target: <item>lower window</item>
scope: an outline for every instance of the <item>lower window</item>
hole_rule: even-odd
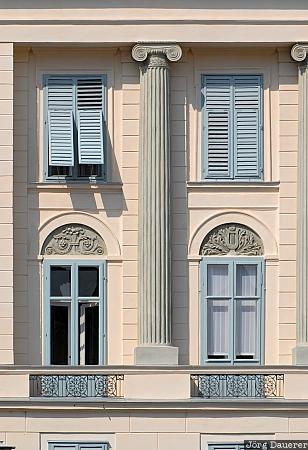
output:
[[[263,308],[263,265],[262,258],[215,258],[207,257],[202,262],[202,322],[201,326],[202,334],[202,363],[235,364],[246,363],[261,364]]]
[[[104,363],[105,324],[104,284],[105,274],[105,266],[103,262],[67,261],[50,261],[44,263],[45,293],[46,297],[45,306],[45,363],[55,365],[96,365]]]
[[[228,443],[222,444],[224,443],[221,443],[217,444],[209,444],[208,447],[209,450],[244,450],[244,444],[242,443]]]
[[[64,443],[50,442],[48,445],[48,450],[91,450],[108,450],[108,446],[109,447],[107,443]]]

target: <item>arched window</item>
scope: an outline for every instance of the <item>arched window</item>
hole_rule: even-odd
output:
[[[262,364],[263,354],[263,288],[263,245],[259,236],[249,228],[240,224],[231,223],[217,226],[203,240],[200,250],[202,256],[201,271],[201,358],[203,364]]]
[[[105,360],[105,278],[106,269],[104,257],[106,253],[106,247],[102,238],[93,230],[85,225],[77,224],[69,224],[56,229],[46,239],[41,252],[45,256],[43,269],[44,275],[44,346],[45,364],[66,365],[92,365],[103,364]]]

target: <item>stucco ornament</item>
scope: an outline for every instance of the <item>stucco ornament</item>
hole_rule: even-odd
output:
[[[291,55],[294,60],[300,62],[304,61],[306,59],[308,46],[307,44],[299,43],[298,43],[294,45],[291,50]]]
[[[160,55],[164,55],[170,62],[174,62],[179,61],[182,55],[182,51],[180,46],[176,44],[152,44],[138,43],[133,47],[132,52],[132,56],[134,60],[140,62],[144,62],[149,56]]]
[[[49,255],[104,255],[106,252],[105,244],[102,238],[93,230],[85,225],[77,224],[70,224],[58,228],[47,237],[42,250],[42,254]]]
[[[263,245],[260,237],[249,228],[239,224],[235,224],[227,224],[221,225],[215,228],[206,236],[201,245],[200,254],[205,256],[222,255],[236,255],[255,256],[259,256],[263,254]]]

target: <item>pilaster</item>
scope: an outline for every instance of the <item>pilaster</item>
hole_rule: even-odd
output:
[[[135,364],[178,364],[178,349],[171,344],[171,250],[170,207],[170,116],[169,61],[178,61],[181,56],[181,49],[178,45],[146,44],[137,44],[132,51],[133,58],[140,63],[140,78],[141,88],[140,111],[140,148],[139,177],[139,218],[138,231],[139,263],[138,295],[139,301],[139,344],[135,352]]]
[[[299,88],[299,118],[298,163],[298,186],[297,225],[297,301],[297,323],[296,327],[297,339],[296,347],[293,350],[293,359],[295,364],[300,365],[308,365],[308,264],[308,63],[307,56],[308,44],[297,44],[292,47],[291,54],[293,59],[298,62]]]

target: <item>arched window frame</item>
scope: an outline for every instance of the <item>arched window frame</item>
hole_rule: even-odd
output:
[[[90,227],[74,223],[57,228],[47,237],[42,248],[43,259],[43,330],[43,358],[45,366],[54,364],[51,355],[52,340],[51,311],[51,306],[67,306],[68,315],[67,328],[67,365],[86,365],[85,351],[82,347],[81,336],[82,332],[81,307],[83,305],[83,320],[85,320],[87,306],[98,306],[98,357],[97,366],[106,364],[106,290],[106,262],[105,257],[106,247],[102,238]],[[69,267],[71,288],[69,295],[55,296],[51,294],[51,272],[54,267]],[[94,267],[98,269],[98,295],[92,296],[82,296],[79,291],[79,270],[84,267]],[[74,234],[78,239],[71,238]]]
[[[203,241],[200,250],[202,257],[200,265],[201,277],[200,276],[201,283],[200,290],[201,294],[200,335],[200,363],[206,365],[259,365],[264,364],[264,270],[263,244],[259,236],[250,229],[242,225],[233,223],[219,226],[210,231]],[[237,354],[237,343],[238,335],[236,334],[237,326],[237,308],[241,301],[256,301],[256,330],[255,353],[254,357],[245,358]],[[216,301],[220,301],[222,307],[228,305],[228,347],[227,357],[222,358],[222,355],[213,355],[210,358],[209,335],[210,326],[209,307]],[[243,265],[256,266],[256,281],[257,291],[255,296],[245,299],[236,293],[237,287],[237,280],[236,275],[238,268]],[[209,295],[209,289],[208,274],[210,266],[222,266],[227,267],[228,273],[228,293],[222,297]],[[225,245],[231,231],[246,237],[247,245],[242,246],[230,245],[230,249]],[[205,245],[209,242],[209,248],[206,250]],[[209,255],[204,255],[204,253],[209,253]],[[218,244],[216,249],[215,243]],[[245,255],[250,256],[243,256],[241,252]],[[239,252],[236,251],[240,248]]]

